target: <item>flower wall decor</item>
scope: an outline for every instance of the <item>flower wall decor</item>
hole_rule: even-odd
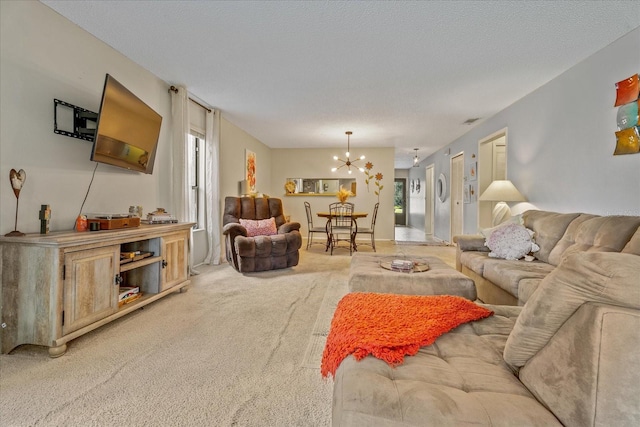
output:
[[[375,174],[375,184],[377,188],[378,189],[374,191],[374,194],[378,196],[378,203],[379,201],[380,194],[381,190],[385,187],[381,184],[381,180],[383,179],[383,174],[379,172]]]
[[[375,180],[374,183],[377,188],[373,193],[378,196],[378,203],[379,201],[380,191],[385,187],[380,183],[383,178],[383,174],[379,172],[374,174],[370,172],[373,168],[374,165],[370,162],[365,163],[365,177],[366,175],[365,184],[367,185],[367,189],[369,192],[369,183],[373,180]]]
[[[369,183],[372,178],[374,178],[374,177],[370,172],[373,167],[373,165],[371,162],[367,162],[365,165],[365,177],[366,175],[365,184],[367,185],[367,189],[369,192]]]

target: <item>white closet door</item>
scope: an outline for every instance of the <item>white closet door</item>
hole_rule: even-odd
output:
[[[463,234],[463,196],[464,174],[464,156],[462,153],[451,158],[451,203],[451,241],[453,240],[453,236]]]

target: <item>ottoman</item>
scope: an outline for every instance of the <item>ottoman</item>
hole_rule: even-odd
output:
[[[393,271],[380,267],[380,262],[390,262],[401,257],[395,256],[359,253],[353,255],[350,266],[349,287],[349,292],[367,292],[418,295],[456,295],[474,301],[477,297],[474,281],[436,257],[413,257],[407,258],[413,261],[426,262],[429,266],[428,271],[408,273]]]

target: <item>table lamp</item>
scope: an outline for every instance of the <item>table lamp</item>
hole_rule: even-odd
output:
[[[492,214],[492,225],[495,226],[500,224],[509,219],[511,215],[511,211],[506,202],[520,202],[527,201],[525,197],[518,191],[511,181],[507,180],[494,180],[487,188],[478,199],[480,201],[485,201],[498,202],[493,209]]]

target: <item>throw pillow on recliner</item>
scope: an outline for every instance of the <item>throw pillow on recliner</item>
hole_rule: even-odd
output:
[[[486,240],[485,244],[491,251],[488,257],[499,258],[510,260],[517,260],[532,252],[538,251],[539,247],[533,242],[532,238],[533,232],[522,225],[514,223],[508,223],[493,230],[490,235]]]
[[[271,218],[260,220],[249,220],[240,218],[239,220],[241,225],[247,230],[247,237],[264,236],[274,235],[277,234],[277,229],[276,225],[275,218],[271,217]]]

